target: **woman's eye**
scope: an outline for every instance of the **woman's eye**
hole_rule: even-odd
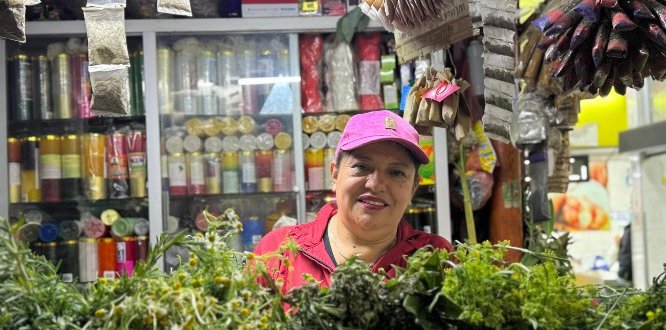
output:
[[[392,172],[392,175],[396,176],[405,177],[406,175],[407,174],[403,171],[397,170]]]
[[[352,168],[363,171],[367,170],[370,168],[365,164],[361,163],[357,163],[353,165],[352,164]]]

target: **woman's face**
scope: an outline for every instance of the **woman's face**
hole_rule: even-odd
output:
[[[415,177],[416,168],[406,148],[397,143],[388,141],[380,141],[352,150],[350,154],[342,158],[338,166],[331,165],[332,179],[338,207],[338,215],[350,230],[358,232],[374,231],[378,234],[387,233],[396,228],[417,188]]]

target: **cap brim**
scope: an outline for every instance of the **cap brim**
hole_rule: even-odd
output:
[[[398,143],[402,145],[408,149],[412,154],[420,165],[429,164],[429,159],[427,154],[417,145],[396,137],[379,137],[375,136],[373,137],[368,137],[356,140],[339,146],[339,150],[348,151],[364,146],[371,143],[385,141],[390,141]]]

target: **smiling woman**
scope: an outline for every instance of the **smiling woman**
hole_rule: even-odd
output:
[[[283,291],[287,291],[304,283],[303,275],[309,274],[324,286],[331,285],[330,273],[339,265],[354,257],[364,262],[375,272],[384,269],[390,277],[395,275],[391,265],[404,266],[406,258],[420,248],[429,245],[435,248],[451,249],[451,244],[442,237],[414,230],[402,217],[418,186],[418,169],[420,165],[428,163],[428,157],[418,144],[418,133],[411,125],[393,112],[383,110],[356,115],[350,118],[343,133],[335,153],[335,161],[329,164],[336,201],[322,207],[314,221],[295,226],[281,228],[270,233],[261,240],[255,250],[255,254],[261,255],[276,251],[290,238],[301,246],[297,253],[284,252],[283,259],[275,259],[268,262],[268,268],[272,278],[284,281]]]

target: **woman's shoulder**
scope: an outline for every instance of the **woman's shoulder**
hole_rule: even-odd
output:
[[[412,237],[412,239],[420,243],[421,247],[428,245],[435,247],[433,248],[445,249],[451,251],[453,248],[452,244],[446,239],[438,235],[424,232],[422,231],[414,230],[414,234]]]
[[[298,233],[307,232],[308,228],[312,226],[310,223],[301,224],[281,227],[273,230],[266,234],[258,243],[254,251],[255,254],[262,254],[278,250],[287,240],[289,238],[297,239],[301,235]]]

